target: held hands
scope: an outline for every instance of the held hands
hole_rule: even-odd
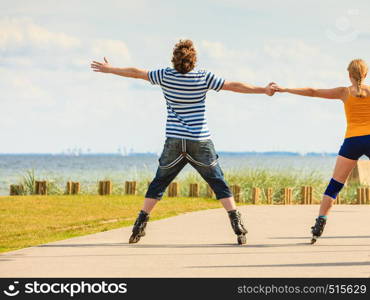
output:
[[[91,67],[93,70],[95,72],[110,73],[112,67],[111,66],[105,56],[104,58],[104,63],[99,63],[101,62],[94,61],[91,63]]]
[[[266,92],[265,90],[266,95],[271,96],[272,96],[276,93],[274,92],[285,92],[285,88],[282,87],[278,85],[274,82],[272,82],[268,84],[265,88]]]
[[[269,96],[273,96],[276,91],[275,87],[276,83],[272,82],[270,82],[265,88],[265,94]]]

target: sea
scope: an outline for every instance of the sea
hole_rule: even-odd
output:
[[[19,183],[28,172],[33,172],[36,179],[60,182],[78,181],[85,185],[95,185],[100,180],[109,179],[113,181],[122,182],[128,180],[139,180],[144,178],[148,180],[153,177],[158,165],[158,155],[150,153],[146,154],[136,153],[128,155],[114,154],[82,154],[78,155],[54,154],[0,154],[0,195],[9,195],[9,185]],[[332,154],[317,154],[302,155],[295,153],[238,153],[227,152],[219,153],[221,166],[225,172],[236,172],[251,169],[265,169],[277,171],[294,172],[298,174],[315,173],[330,178],[335,162],[336,156]],[[197,172],[188,164],[179,175],[180,179],[192,172]]]

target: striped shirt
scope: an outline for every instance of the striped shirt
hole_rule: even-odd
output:
[[[149,71],[148,76],[150,82],[161,86],[166,101],[167,110],[166,137],[180,138],[194,140],[202,140],[209,139],[210,135],[205,114],[206,111],[205,106],[206,93],[210,90],[220,91],[225,81],[223,78],[217,77],[212,73],[204,70],[194,70],[185,74],[180,73],[172,68]]]

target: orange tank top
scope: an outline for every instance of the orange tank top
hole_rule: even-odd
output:
[[[357,136],[370,135],[370,96],[362,98],[352,96],[349,92],[349,95],[344,104],[346,117],[347,121],[347,128],[346,132],[345,137],[346,138]]]

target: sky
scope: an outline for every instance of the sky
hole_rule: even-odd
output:
[[[358,58],[370,61],[370,4],[369,0],[349,1],[287,0],[283,1],[195,0],[184,1],[116,0],[96,1],[0,0],[0,153],[58,153],[75,149],[96,152],[134,151],[139,152],[161,152],[165,136],[165,102],[160,88],[145,81],[92,72],[89,66],[92,60],[102,60],[105,55],[114,67],[136,67],[150,70],[170,66],[173,45],[181,38],[193,39],[198,52],[198,68],[209,70],[230,81],[240,81],[263,86],[272,81],[287,87],[313,87],[330,88],[349,85],[347,66],[351,59]],[[212,137],[218,151],[264,151],[337,152],[343,140],[345,128],[345,116],[341,101],[277,94],[273,96],[240,94],[224,91],[207,93],[207,115]]]

